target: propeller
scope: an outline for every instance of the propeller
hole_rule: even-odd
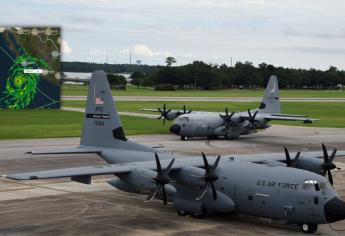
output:
[[[168,117],[168,113],[172,110],[170,109],[167,110],[166,108],[166,104],[164,104],[163,107],[163,109],[159,108],[159,107],[157,108],[158,110],[161,114],[157,119],[161,119],[162,117],[164,118],[163,121],[163,125],[165,125],[165,122]]]
[[[299,152],[298,151],[294,159],[292,160],[291,160],[289,152],[287,148],[285,146],[284,149],[286,157],[286,163],[287,167],[296,167],[297,165],[297,163],[301,153]]]
[[[192,110],[188,110],[187,112],[186,107],[186,105],[183,105],[183,110],[182,111],[178,111],[177,114],[177,116],[179,116],[183,114],[188,114],[192,112]]]
[[[220,117],[224,120],[225,126],[228,129],[233,126],[234,126],[234,123],[231,118],[232,118],[235,113],[236,112],[232,112],[229,116],[228,109],[226,106],[225,111],[225,115],[220,114]]]
[[[256,114],[257,116],[258,111],[255,111],[254,115],[253,116],[251,112],[248,108],[248,111],[249,119],[248,119],[253,128],[256,129],[255,121],[256,122],[258,121],[256,120],[255,120]]]
[[[155,180],[156,184],[156,186],[155,188],[150,194],[145,201],[146,202],[150,202],[156,195],[159,190],[162,189],[163,197],[163,204],[166,205],[168,201],[167,194],[166,195],[165,185],[169,183],[171,179],[170,180],[169,173],[175,160],[176,159],[172,159],[169,164],[165,169],[162,169],[161,166],[159,158],[157,154],[158,153],[155,153],[155,157],[157,170],[157,176],[152,179]]]
[[[188,114],[192,112],[192,110],[186,111],[186,107],[187,106],[183,105],[183,114]]]
[[[331,171],[332,170],[336,168],[337,168],[333,161],[335,157],[335,155],[337,151],[336,147],[332,152],[330,156],[329,157],[328,152],[324,144],[322,142],[322,146],[323,152],[324,162],[322,166],[324,171],[324,175],[328,174],[328,179],[332,186],[333,184],[333,177]]]
[[[205,171],[205,175],[201,177],[204,180],[205,184],[203,187],[203,189],[202,193],[198,198],[197,196],[196,200],[200,200],[203,199],[204,196],[207,191],[208,187],[211,187],[212,191],[212,196],[213,200],[216,200],[217,198],[217,192],[216,190],[213,181],[214,183],[217,179],[218,181],[218,176],[214,173],[218,165],[221,156],[218,156],[211,169],[211,167],[210,167],[207,159],[204,153],[202,151],[202,155],[204,164]]]

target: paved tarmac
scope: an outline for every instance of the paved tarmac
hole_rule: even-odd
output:
[[[253,102],[262,101],[262,97],[169,97],[147,96],[113,96],[113,99],[117,101],[203,101],[218,102],[216,101],[223,102]],[[345,98],[320,98],[316,97],[314,98],[280,98],[280,101],[297,102],[345,102]],[[87,97],[85,96],[62,96],[62,100],[85,101]]]
[[[21,182],[0,178],[0,235],[148,235],[305,235],[296,227],[283,225],[279,222],[247,216],[226,214],[214,214],[203,220],[177,216],[171,205],[163,206],[160,201],[154,201],[150,203],[144,203],[145,196],[130,194],[114,189],[107,185],[105,181],[115,176],[100,176],[93,178],[93,185],[84,185],[70,181],[66,178],[49,180],[25,181]],[[285,144],[291,151],[302,150],[320,150],[320,143],[324,142],[329,148],[336,147],[340,150],[345,150],[345,129],[295,127],[276,125],[267,130],[250,136],[243,136],[238,140],[234,141],[226,140],[212,140],[208,142],[202,139],[180,141],[178,136],[172,135],[151,135],[129,136],[133,140],[151,146],[160,146],[164,149],[171,150],[176,153],[192,154],[201,159],[200,152],[204,151],[208,154],[223,154],[260,153],[281,151]],[[18,140],[0,141],[0,174],[27,171],[101,164],[105,163],[95,155],[54,155],[32,156],[24,153],[33,149],[73,147],[79,144],[79,138]],[[335,185],[340,197],[345,200],[345,159],[337,159],[336,164],[344,170],[334,170]],[[344,232],[334,232],[327,224],[319,227],[318,235],[344,235]],[[338,229],[345,229],[345,220],[331,226]]]

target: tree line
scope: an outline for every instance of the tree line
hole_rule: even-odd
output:
[[[152,71],[160,66],[141,65],[133,64],[115,64],[84,62],[61,62],[61,67],[63,72],[92,72],[96,70],[103,70],[107,72],[108,73],[131,73],[135,71],[141,72],[146,74],[152,72]]]
[[[193,61],[195,62],[182,66],[178,66],[174,67],[170,66],[163,67],[155,70],[146,76],[142,75],[141,78],[136,78],[132,83],[137,85],[148,86],[153,86],[165,84],[169,84],[178,89],[203,89],[207,90],[212,89],[237,88],[255,88],[264,87],[267,83],[270,75],[277,75],[280,88],[333,88],[340,87],[345,84],[345,71],[338,70],[337,68],[332,66],[326,71],[311,69],[297,69],[278,67],[264,63],[259,64],[256,68],[251,62],[238,62],[232,67],[225,65],[217,65],[207,64],[201,61]]]
[[[73,67],[73,71],[80,72],[91,72],[97,69],[102,69],[109,73],[133,72],[131,76],[132,80],[132,84],[139,86],[161,87],[165,90],[182,89],[203,89],[207,90],[212,89],[235,88],[255,88],[264,87],[272,74],[277,75],[280,88],[336,88],[345,85],[345,71],[339,70],[334,66],[330,66],[329,69],[324,71],[315,69],[298,69],[279,67],[264,63],[255,66],[250,62],[238,62],[233,66],[208,64],[202,61],[195,61],[189,64],[180,66],[171,66],[177,61],[173,58],[167,58],[166,62],[168,66],[128,65],[130,64],[116,65],[99,64],[93,63],[69,62],[63,62],[63,71],[68,71],[65,69]],[[84,66],[88,66],[86,71],[83,70]]]

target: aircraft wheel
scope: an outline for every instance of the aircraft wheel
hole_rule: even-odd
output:
[[[181,210],[177,210],[177,214],[180,216],[186,216],[187,214],[185,211]]]
[[[186,137],[185,136],[181,136],[181,140],[184,141],[186,140]]]
[[[205,218],[207,213],[206,209],[202,209],[202,212],[192,213],[191,216],[196,219],[201,219]]]
[[[301,228],[302,232],[308,234],[315,233],[317,230],[318,226],[316,224],[304,223],[306,224],[301,224]]]

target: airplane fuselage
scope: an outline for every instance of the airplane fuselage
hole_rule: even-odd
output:
[[[317,174],[308,171],[271,164],[258,164],[227,157],[223,157],[220,162],[216,173],[218,180],[214,182],[218,195],[217,200],[212,199],[212,193],[208,190],[203,200],[196,200],[201,191],[195,176],[200,176],[204,173],[204,169],[195,167],[189,168],[182,167],[179,171],[172,172],[171,177],[177,181],[169,184],[167,192],[174,208],[181,211],[193,213],[200,213],[204,211],[211,212],[236,212],[244,214],[286,221],[291,224],[300,224],[304,223],[319,224],[330,222],[330,219],[339,219],[336,217],[345,217],[333,215],[330,206],[338,200],[336,193],[329,183],[327,179]],[[146,169],[139,169],[128,176],[118,176],[121,178],[110,182],[113,186],[125,191],[146,194],[150,191],[150,186],[154,187],[154,182],[150,177]],[[125,153],[116,155],[108,153],[109,157],[103,157],[110,163],[114,163],[125,162],[125,158],[134,158],[136,153],[132,152],[127,155]],[[137,162],[153,156],[152,152],[140,153],[140,158],[135,158]],[[172,153],[159,153],[161,159],[167,160],[173,157]],[[191,158],[180,158],[176,161],[186,162],[185,166],[189,166]],[[136,185],[132,186],[131,180],[135,180]],[[146,186],[146,189],[141,189],[137,186]],[[138,182],[139,178],[142,182]]]
[[[234,115],[233,120],[238,120],[229,129],[225,128],[224,119],[220,117],[219,113],[203,112],[194,112],[189,114],[184,114],[176,118],[170,129],[171,132],[184,138],[187,137],[215,137],[224,136],[227,138],[235,139],[242,135],[250,134],[254,132],[252,128],[248,122],[240,120],[240,117],[247,114],[247,112],[240,112]],[[264,129],[270,127],[264,119],[260,119],[262,118],[259,112],[256,119],[260,122],[257,122],[257,128]]]

